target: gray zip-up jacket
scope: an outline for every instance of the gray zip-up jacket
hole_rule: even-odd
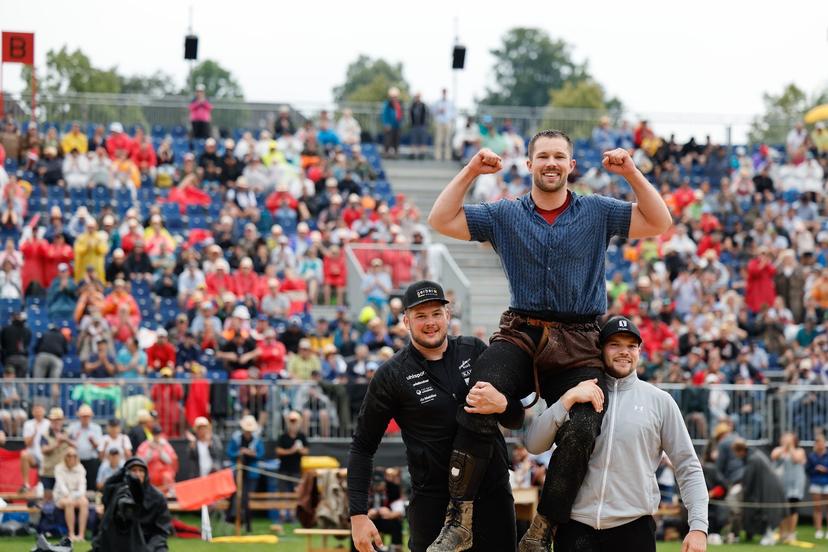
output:
[[[669,394],[648,383],[639,380],[634,372],[621,380],[607,376],[609,399],[600,434],[589,462],[587,474],[574,503],[570,518],[599,530],[617,527],[656,512],[660,502],[660,494],[655,473],[665,451],[672,463],[682,497],[689,513],[690,530],[708,531],[708,494],[701,466],[677,404]],[[530,426],[526,446],[530,453],[539,454],[549,450],[561,425],[569,419],[560,399],[540,415]]]

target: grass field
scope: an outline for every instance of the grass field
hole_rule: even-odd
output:
[[[267,544],[216,544],[193,540],[171,539],[169,543],[171,552],[253,552],[264,551],[305,552],[305,538],[292,535],[293,526],[286,526],[285,535],[279,537],[280,541],[277,545]],[[801,541],[817,544],[810,548],[780,545],[769,548],[759,546],[757,536],[752,544],[739,544],[708,547],[709,552],[756,552],[772,550],[795,552],[793,551],[813,550],[817,552],[828,550],[828,540],[815,541],[813,527],[801,526],[797,532]],[[0,538],[0,552],[29,552],[34,544],[34,538]],[[669,543],[658,543],[657,552],[680,552],[681,542],[671,542]],[[265,520],[257,520],[254,524],[254,533],[264,534],[268,532],[269,523]],[[78,552],[89,552],[90,543],[76,544],[74,550]],[[200,520],[184,518],[185,522],[197,525]],[[343,550],[349,550],[343,543]],[[330,540],[329,545],[336,541]]]

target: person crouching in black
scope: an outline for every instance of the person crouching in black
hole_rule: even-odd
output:
[[[149,483],[147,464],[137,456],[126,461],[123,467],[106,481],[103,492],[104,515],[98,533],[93,540],[92,552],[168,552],[167,539],[172,533],[171,517],[164,496]]]

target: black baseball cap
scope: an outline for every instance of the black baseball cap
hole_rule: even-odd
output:
[[[613,316],[608,320],[601,329],[599,336],[599,342],[602,347],[610,337],[619,333],[627,333],[632,335],[637,339],[639,344],[642,342],[642,338],[638,329],[632,321],[625,317],[621,316]]]
[[[443,304],[450,303],[445,298],[444,292],[442,286],[435,282],[426,280],[421,280],[408,286],[403,297],[403,305],[405,310],[407,310],[421,304],[432,301],[437,301]]]

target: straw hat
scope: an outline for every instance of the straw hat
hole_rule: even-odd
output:
[[[254,433],[258,430],[259,426],[254,416],[250,415],[245,415],[240,421],[240,426],[243,431]]]
[[[50,409],[48,417],[49,420],[64,420],[64,414],[63,410],[59,407],[54,407]]]

